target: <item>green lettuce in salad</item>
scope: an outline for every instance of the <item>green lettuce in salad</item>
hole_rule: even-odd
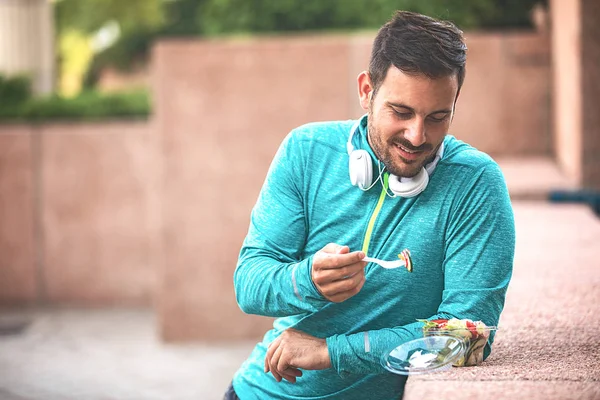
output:
[[[496,330],[496,327],[486,325],[481,321],[473,321],[469,319],[454,319],[417,320],[424,323],[423,330],[424,336],[445,335],[450,335],[461,338],[465,343],[466,349],[464,355],[453,364],[455,366],[472,366],[481,364],[483,361],[483,352],[486,344],[492,331]]]

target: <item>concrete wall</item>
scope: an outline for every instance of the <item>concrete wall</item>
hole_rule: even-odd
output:
[[[600,190],[600,113],[597,108],[600,102],[600,0],[581,0],[582,37],[581,41],[582,89],[582,97],[583,101],[582,108],[582,135],[584,144],[583,153],[583,173],[582,182],[584,187]]]
[[[600,3],[596,0],[551,0],[551,8],[553,24],[552,52],[554,96],[553,109],[555,132],[554,136],[557,160],[565,172],[573,177],[583,188],[600,189],[600,114],[597,110],[600,102],[600,24]]]
[[[554,94],[553,99],[554,138],[556,151],[556,158],[563,171],[578,182],[582,179],[581,161],[582,141],[580,136],[572,133],[581,131],[581,70],[579,65],[581,49],[581,26],[579,1],[551,0],[551,11],[552,21],[560,20],[560,24],[554,27],[552,38],[552,50]]]
[[[47,303],[89,305],[129,304],[150,305],[156,285],[156,264],[159,259],[159,224],[156,202],[156,149],[149,123],[145,122],[82,124],[52,124],[39,126],[5,125],[0,127],[0,303]]]
[[[458,112],[452,128],[453,133],[482,150],[494,155],[548,155],[553,151],[554,143],[551,133],[551,95],[550,36],[541,21],[540,32],[496,33],[468,33],[466,37],[469,49],[467,78],[458,103]],[[347,112],[344,116],[357,117],[362,114],[356,95],[356,76],[367,67],[373,36],[364,34],[342,37],[337,50],[347,58],[336,65],[341,75],[347,78],[348,89],[339,93],[340,101],[347,102]],[[142,69],[132,73],[122,73],[108,69],[102,72],[99,84],[103,91],[134,87],[149,81],[148,71]],[[243,46],[256,46],[257,40],[246,40]],[[567,86],[562,90],[576,89]]]
[[[162,207],[164,234],[164,258],[157,301],[162,335],[166,340],[227,339],[259,336],[271,321],[243,315],[235,303],[232,278],[240,246],[247,230],[250,213],[270,162],[280,142],[290,129],[310,121],[353,118],[361,114],[357,98],[356,75],[367,66],[372,36],[311,36],[217,41],[170,40],[158,43],[153,53],[157,133],[161,137],[163,150]],[[466,82],[458,104],[458,112],[452,131],[457,136],[492,154],[529,155],[550,154],[552,143],[548,125],[549,89],[548,38],[533,34],[472,34],[467,36],[470,56]]]
[[[468,48],[467,71],[465,82],[457,104],[457,113],[450,131],[457,137],[494,156],[546,155],[551,153],[553,147],[549,122],[550,90],[549,37],[534,33],[505,33],[503,34],[466,34]]]
[[[32,302],[36,300],[39,294],[39,283],[36,269],[34,229],[34,188],[32,134],[31,128],[26,126],[16,126],[9,129],[3,128],[0,132],[0,300],[4,301],[9,300],[13,302]]]
[[[163,185],[164,258],[158,302],[163,336],[168,340],[209,339],[227,339],[255,336],[264,331],[266,322],[243,315],[236,306],[232,283],[232,276],[240,246],[248,226],[249,215],[271,160],[280,142],[290,129],[307,121],[349,117],[349,77],[346,66],[351,52],[344,37],[325,40],[314,38],[271,39],[258,42],[213,42],[179,41],[158,43],[154,55],[157,128],[162,140],[164,155]]]

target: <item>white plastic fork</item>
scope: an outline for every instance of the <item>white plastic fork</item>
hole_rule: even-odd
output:
[[[376,258],[368,257],[363,257],[362,261],[375,263],[382,267],[386,269],[394,269],[400,267],[406,266],[406,265],[405,261],[401,259],[390,261],[381,260]]]

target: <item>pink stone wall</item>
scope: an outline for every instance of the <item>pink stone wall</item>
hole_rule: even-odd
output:
[[[553,23],[552,50],[554,97],[553,95],[554,137],[557,160],[565,172],[584,188],[600,190],[600,114],[597,109],[600,99],[600,21],[600,3],[596,0],[551,0],[551,10]]]
[[[465,35],[468,48],[467,70],[465,82],[458,100],[455,119],[450,131],[457,137],[494,156],[549,155],[553,148],[549,121],[550,89],[549,40],[545,35],[534,33],[473,33]]]
[[[46,126],[41,137],[42,157],[41,170],[42,190],[41,201],[43,205],[42,224],[44,237],[43,254],[48,300],[52,302],[118,304],[149,304],[155,285],[157,230],[152,225],[151,207],[153,163],[157,157],[152,148],[151,131],[146,121],[137,123],[113,123],[80,125],[76,124],[55,124]]]
[[[259,41],[228,41],[224,42],[176,41],[159,43],[154,52],[156,116],[164,153],[163,184],[164,258],[158,302],[162,333],[167,340],[208,339],[228,339],[255,336],[264,331],[265,321],[243,315],[236,305],[233,290],[232,277],[240,247],[249,223],[249,215],[271,160],[281,140],[295,126],[313,120],[349,118],[349,78],[346,66],[349,58],[348,41],[344,38],[303,37],[299,38],[276,38]]]
[[[50,124],[35,127],[0,125],[0,197],[2,201],[0,225],[0,302],[34,302],[79,305],[150,305],[156,285],[156,264],[159,259],[159,222],[156,203],[157,153],[150,123],[144,121],[94,124]]]
[[[33,130],[30,126],[4,126],[0,132],[0,303],[32,303],[37,300],[38,292],[38,276],[36,270],[34,222],[34,205],[36,201],[34,190],[34,174],[33,167],[34,157],[32,144]]]
[[[583,160],[582,165],[583,170],[582,183],[584,187],[593,189],[600,190],[600,112],[598,112],[600,100],[600,0],[582,0],[581,6],[582,32],[581,54],[582,76],[582,134],[584,143],[582,156]]]
[[[582,130],[581,71],[580,60],[581,44],[581,26],[579,0],[551,0],[550,7],[553,24],[552,41],[551,40],[553,71],[552,79],[554,88],[553,107],[554,140],[557,160],[564,172],[580,183],[583,174],[581,167],[582,159],[581,154],[583,145],[581,135],[577,134]]]

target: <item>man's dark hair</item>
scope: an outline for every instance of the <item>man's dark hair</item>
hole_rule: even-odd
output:
[[[404,11],[397,11],[392,19],[381,27],[374,41],[369,66],[369,73],[373,89],[373,98],[384,80],[391,64],[406,74],[422,74],[433,79],[456,74],[458,81],[458,90],[462,86],[465,75],[466,53],[467,48],[464,42],[463,32],[450,22],[436,19],[416,13]]]

